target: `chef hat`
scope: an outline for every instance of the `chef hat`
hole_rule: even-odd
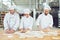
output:
[[[25,14],[30,14],[32,12],[28,9],[24,9],[23,12]]]
[[[43,3],[44,11],[46,9],[51,10],[50,6],[46,3]]]
[[[8,8],[10,9],[8,10],[12,10],[16,9],[12,6]]]
[[[44,6],[44,11],[46,9],[50,10],[52,9],[48,6],[46,6],[45,8]]]

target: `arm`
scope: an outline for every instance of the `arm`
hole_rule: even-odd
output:
[[[52,29],[53,23],[53,17],[51,15],[50,21],[50,25],[49,25]]]
[[[20,23],[20,25],[19,29],[22,30],[23,28],[23,16]]]
[[[37,19],[36,23],[39,30],[42,30],[40,23],[41,18],[41,14]]]
[[[28,28],[28,30],[32,30],[33,22],[34,24],[33,18],[32,18],[29,24],[30,24]]]
[[[7,18],[8,20],[8,15],[5,15],[3,23],[4,25],[4,30],[7,30],[8,28],[8,22]]]
[[[16,31],[18,29],[20,22],[20,20],[19,15],[16,15],[16,21],[14,26],[13,29],[14,30]]]
[[[36,23],[38,27],[40,20],[40,15],[37,19]]]

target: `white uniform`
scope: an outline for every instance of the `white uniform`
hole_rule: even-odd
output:
[[[21,20],[20,26],[20,30],[22,28],[28,28],[32,30],[33,23],[33,19],[30,15],[27,19],[24,15]]]
[[[12,29],[17,30],[18,26],[19,28],[20,19],[18,14],[16,13],[13,14],[13,15],[9,13],[8,12],[5,16],[4,21],[4,30],[8,29]]]
[[[43,28],[42,29],[49,27],[52,27],[53,25],[53,19],[51,15],[50,14],[46,15],[43,13],[40,15],[39,16],[37,20],[37,25],[39,25]]]

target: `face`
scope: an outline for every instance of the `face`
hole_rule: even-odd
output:
[[[14,14],[15,10],[9,10],[11,14]]]
[[[30,15],[31,14],[24,14],[25,17],[26,15],[27,19]]]
[[[47,15],[49,12],[49,10],[47,9],[44,10],[45,15]]]

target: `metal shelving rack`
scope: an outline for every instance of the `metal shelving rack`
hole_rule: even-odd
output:
[[[58,26],[60,29],[60,10],[58,14],[58,20],[59,18],[58,22]]]
[[[0,28],[3,27],[3,22],[5,14],[4,12],[0,12]]]

